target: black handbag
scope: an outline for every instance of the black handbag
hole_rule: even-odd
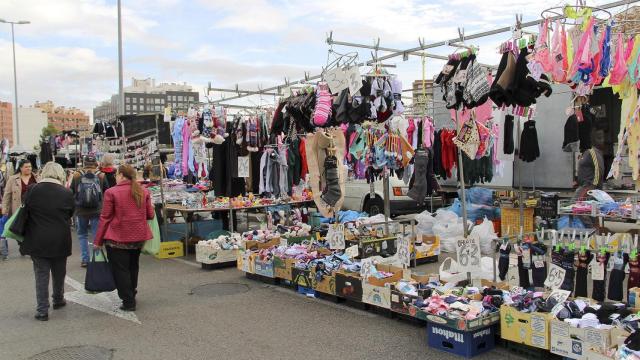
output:
[[[88,264],[85,279],[85,291],[96,293],[105,292],[110,292],[116,289],[115,283],[110,264],[107,259],[102,249],[99,250],[105,261],[96,261],[95,256],[96,250],[93,251],[90,261]]]
[[[28,219],[28,210],[23,204],[18,210],[15,218],[9,229],[15,234],[19,235],[24,236],[26,230],[26,226]]]

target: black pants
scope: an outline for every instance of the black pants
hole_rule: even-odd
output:
[[[48,314],[49,305],[49,290],[50,274],[52,279],[52,296],[54,305],[64,301],[64,282],[66,274],[66,269],[67,257],[49,258],[36,257],[32,256],[36,286],[37,312],[40,314]]]
[[[140,249],[120,249],[106,246],[108,258],[110,263],[115,282],[119,296],[125,307],[132,307],[136,305],[135,297],[137,292],[139,265]]]

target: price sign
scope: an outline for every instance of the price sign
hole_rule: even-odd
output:
[[[397,244],[397,256],[400,263],[405,266],[410,266],[410,248],[411,240],[410,242],[411,237],[408,235],[402,235],[398,236],[396,244]]]
[[[327,239],[328,240],[330,249],[345,249],[345,245],[344,226],[343,224],[335,224],[328,228]]]
[[[547,287],[552,289],[556,289],[560,288],[564,281],[566,270],[554,264],[551,264],[548,275],[544,283],[545,287]]]
[[[480,262],[481,258],[480,245],[480,239],[474,236],[470,236],[466,239],[462,238],[457,240],[457,259],[461,273],[462,272],[480,273]]]
[[[345,254],[350,258],[354,258],[358,256],[359,255],[358,246],[359,245],[353,245],[345,250]]]
[[[331,93],[335,94],[340,92],[345,89],[349,88],[349,83],[345,75],[345,72],[340,68],[334,68],[329,70],[328,70],[323,73],[323,78],[327,83],[330,89]]]
[[[247,178],[250,176],[249,171],[250,173],[249,166],[249,157],[247,156],[241,156],[237,158],[238,160],[238,177],[241,178]]]
[[[348,82],[349,91],[352,96],[355,96],[362,86],[362,81],[360,72],[358,66],[353,66],[348,68],[344,72],[345,76]]]
[[[360,275],[362,279],[367,279],[369,278],[371,273],[372,273],[371,269],[374,265],[373,260],[372,258],[366,258],[361,260],[361,266]]]

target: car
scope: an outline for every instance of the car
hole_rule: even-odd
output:
[[[351,210],[368,213],[371,216],[384,213],[384,209],[383,180],[376,180],[372,189],[371,185],[366,180],[350,179],[345,182],[345,193],[343,205],[343,210]],[[403,215],[422,212],[427,209],[431,210],[431,196],[427,197],[425,203],[421,206],[414,200],[406,196],[409,188],[403,181],[395,176],[390,176],[389,179],[390,192],[389,190],[390,210],[391,215]],[[441,202],[440,197],[433,196],[433,204]]]

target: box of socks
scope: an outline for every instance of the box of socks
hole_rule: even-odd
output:
[[[282,258],[278,256],[274,256],[274,269],[275,277],[281,279],[291,281],[293,280],[292,273],[293,267],[295,263],[295,259],[289,258]]]
[[[405,289],[404,282],[393,284],[392,283],[391,288],[390,298],[391,310],[398,313],[405,314],[413,316],[417,316],[417,308],[413,305],[420,299],[424,299],[430,295],[426,289],[415,290],[413,287],[410,292]]]
[[[332,273],[329,274],[317,272],[315,268],[310,271],[310,276],[312,284],[312,288],[317,292],[318,292],[330,295],[336,295],[336,282],[335,275]]]
[[[562,321],[553,318],[550,322],[550,349],[551,353],[557,354],[566,358],[577,359],[587,359],[586,350],[590,348],[602,350],[609,348],[610,340],[611,327],[602,328],[588,327],[573,327],[570,323]]]
[[[397,266],[389,265],[377,264],[376,267],[377,272],[366,280],[368,284],[382,287],[389,283],[394,283],[402,279],[403,273],[403,269]]]
[[[337,272],[336,273],[336,295],[343,298],[358,302],[362,302],[363,296],[363,282],[358,273],[353,273],[342,270]]]
[[[312,283],[311,278],[310,271],[311,270],[295,268],[295,266],[292,270],[292,281],[295,285],[312,289]]]
[[[522,312],[515,308],[507,305],[500,306],[500,326],[502,339],[539,348],[548,350],[550,345],[550,327],[549,322],[553,315],[549,313],[532,312],[528,313]]]
[[[497,325],[492,325],[471,331],[463,331],[457,330],[432,322],[427,322],[427,335],[428,345],[432,348],[451,353],[468,358],[476,356],[494,349],[495,345],[495,338],[497,331]]]
[[[363,286],[363,302],[367,304],[373,305],[381,308],[390,309],[391,307],[390,299],[391,295],[391,291],[390,286],[377,286],[366,283]]]
[[[278,237],[264,242],[253,240],[249,240],[245,241],[245,249],[248,250],[256,250],[267,249],[272,247],[276,247],[280,245],[280,238]]]
[[[256,255],[255,260],[255,274],[271,278],[275,278],[274,269],[274,265],[273,258],[267,258],[263,259]]]

